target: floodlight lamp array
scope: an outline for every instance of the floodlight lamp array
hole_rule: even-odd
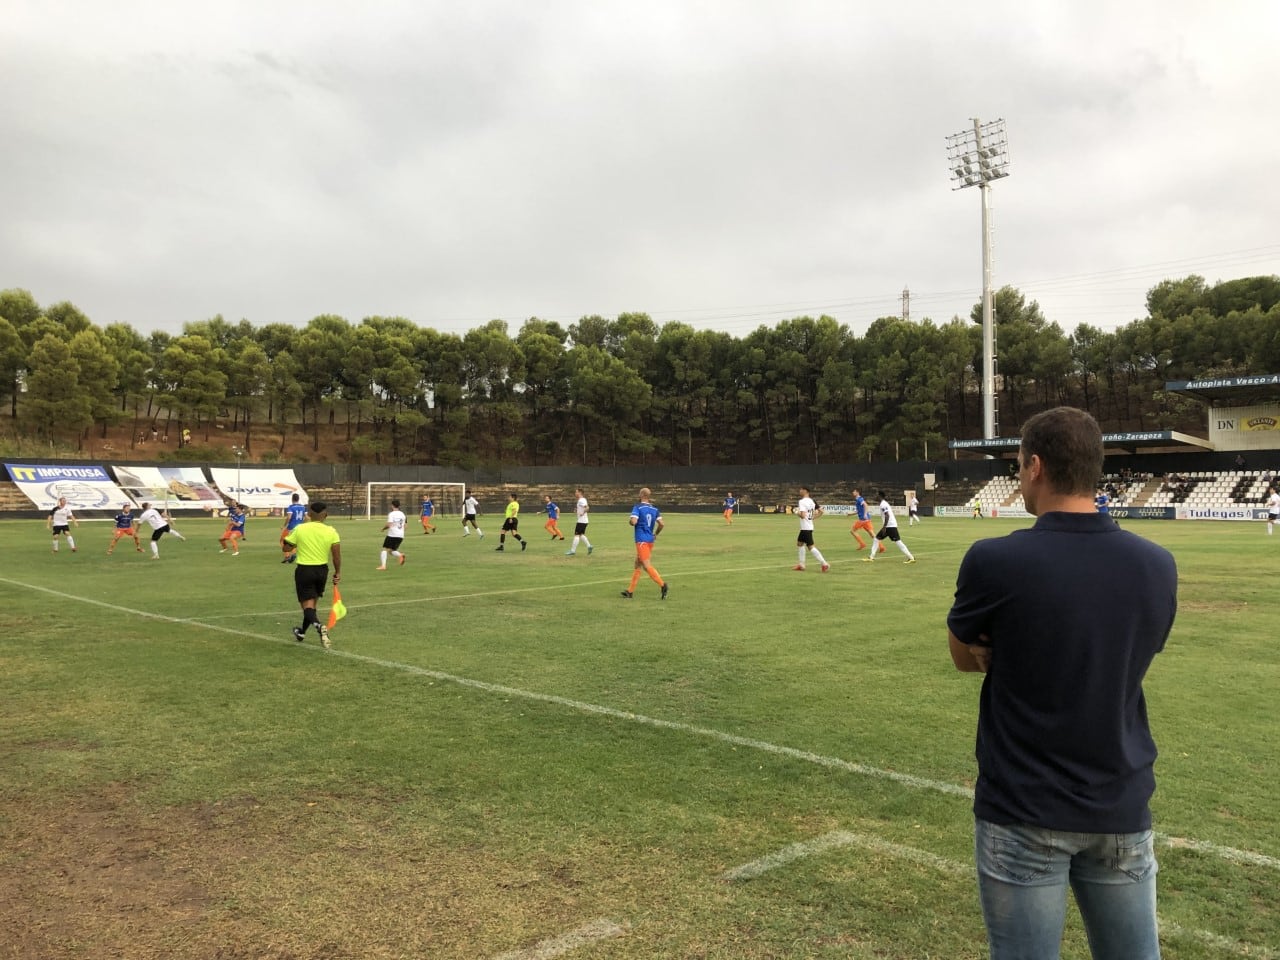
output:
[[[983,123],[975,122],[974,127],[947,137],[948,163],[956,189],[986,184],[1009,175],[1008,143],[1004,119]]]

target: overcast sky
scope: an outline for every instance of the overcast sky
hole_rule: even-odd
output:
[[[965,316],[981,295],[980,191],[952,191],[944,138],[981,120],[1006,119],[1011,175],[992,186],[995,285],[1015,284],[1068,332],[1084,322],[1110,329],[1145,315],[1144,292],[1161,279],[1197,273],[1213,281],[1280,272],[1279,4],[1273,0],[1035,0],[875,3],[858,0],[495,0],[388,2],[6,0],[0,34],[0,288],[28,288],[43,306],[69,299],[101,326],[125,321],[144,333],[210,317],[301,325],[317,314],[404,316],[418,324],[459,333],[501,317],[514,335],[530,315],[570,323],[587,314],[632,311],[741,335],[791,316],[829,314],[861,334],[876,317],[900,314],[903,287],[911,289],[911,319]]]

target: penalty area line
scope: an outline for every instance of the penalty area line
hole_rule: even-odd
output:
[[[905,859],[952,875],[971,876],[974,870],[968,865],[918,849],[882,840],[872,836],[844,831],[834,831],[809,841],[795,843],[755,860],[721,873],[720,879],[729,882],[753,879],[798,860],[821,854],[830,850],[853,846],[884,854],[896,859]]]
[[[626,927],[606,918],[598,918],[565,933],[542,941],[527,948],[502,953],[493,960],[551,960],[593,942],[621,937],[626,933]]]
[[[930,868],[952,876],[976,877],[976,870],[973,865],[934,854],[928,851],[888,841],[869,835],[836,830],[811,840],[791,844],[755,860],[726,871],[719,876],[722,881],[733,882],[752,880],[796,861],[841,848],[855,847]],[[1280,960],[1280,956],[1270,949],[1231,938],[1210,931],[1187,928],[1174,922],[1160,919],[1159,929],[1163,938],[1189,940],[1218,951],[1261,960]]]
[[[315,647],[303,647],[311,651],[511,698],[551,704],[589,715],[603,716],[658,729],[674,731],[857,775],[893,782],[908,787],[969,799],[973,799],[973,789],[964,786],[880,768],[682,722],[651,717],[611,707],[459,676],[428,668],[337,649],[325,651]],[[0,577],[0,582],[69,600],[158,621],[201,628],[235,636],[294,646],[296,641],[201,621],[181,619]],[[1280,871],[1280,858],[1189,838],[1181,838],[1155,833],[1155,840],[1165,846],[1189,850],[1238,864]]]

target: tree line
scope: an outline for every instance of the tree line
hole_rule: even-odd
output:
[[[401,317],[370,316],[355,324],[337,315],[319,315],[305,325],[230,323],[220,316],[185,324],[182,334],[140,333],[125,322],[99,327],[68,301],[41,307],[25,289],[0,290],[0,391],[8,393],[13,425],[25,437],[76,442],[124,422],[164,424],[179,435],[221,418],[251,446],[255,424],[310,431],[318,450],[322,423],[345,432],[346,455],[352,462],[427,462],[471,468],[488,465],[841,463],[881,458],[942,458],[947,440],[982,435],[981,307],[944,323],[881,317],[859,337],[829,316],[791,318],[739,337],[677,323],[657,324],[645,313],[584,317],[568,326],[532,317],[513,335],[498,319],[461,334],[439,332]],[[1068,334],[1012,286],[997,291],[997,403],[1002,435],[1011,435],[1031,412],[1064,402],[1090,410],[1107,430],[1202,429],[1204,412],[1195,401],[1162,390],[1168,380],[1280,372],[1280,276],[1253,277],[1210,285],[1198,275],[1159,283],[1146,296],[1147,315],[1111,332],[1084,323]]]

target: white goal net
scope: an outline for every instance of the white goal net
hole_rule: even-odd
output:
[[[399,500],[401,510],[406,514],[411,528],[420,521],[424,498],[430,499],[433,505],[435,522],[445,519],[461,519],[466,484],[462,483],[431,483],[367,482],[366,519],[383,519],[392,508],[391,500]]]

